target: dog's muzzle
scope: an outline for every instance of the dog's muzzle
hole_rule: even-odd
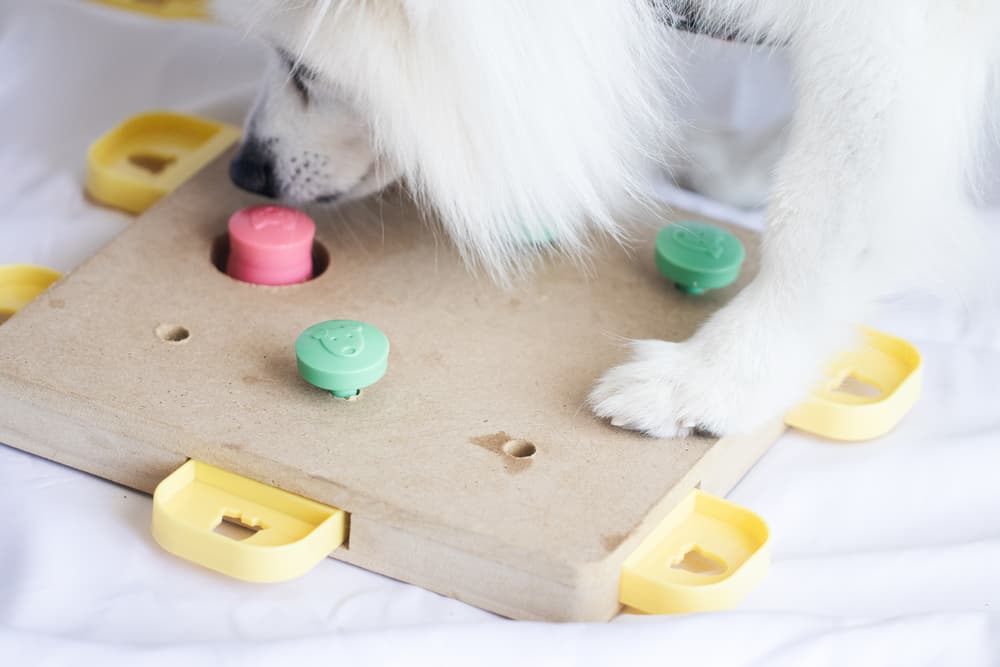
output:
[[[267,149],[259,142],[249,138],[241,146],[237,154],[230,163],[229,174],[232,181],[235,185],[249,192],[271,198],[277,198],[279,190],[275,172],[273,157]]]

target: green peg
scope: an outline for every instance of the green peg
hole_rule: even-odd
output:
[[[655,260],[657,268],[665,277],[674,282],[679,290],[689,294],[701,294],[707,290],[725,287],[735,281],[738,276],[745,254],[744,246],[733,234],[717,226],[695,221],[682,221],[666,226],[657,234],[655,246]]]
[[[350,320],[330,320],[311,326],[300,334],[295,345],[298,367],[301,376],[309,383],[326,390],[336,397],[347,399],[358,395],[360,391],[381,379],[386,372],[390,347],[387,337],[377,328],[366,323]]]

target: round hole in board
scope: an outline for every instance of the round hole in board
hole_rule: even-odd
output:
[[[154,329],[155,333],[160,340],[170,343],[183,343],[190,339],[190,333],[188,329],[180,325],[168,324],[160,324]]]
[[[212,263],[218,271],[228,276],[226,269],[229,257],[230,245],[228,234],[222,234],[214,239],[211,247],[210,258]],[[316,240],[313,244],[311,253],[312,257],[313,273],[310,281],[320,277],[330,266],[330,254],[322,243]]]
[[[533,456],[537,450],[536,446],[531,442],[521,439],[513,439],[507,441],[502,447],[505,454],[514,458],[528,458]]]

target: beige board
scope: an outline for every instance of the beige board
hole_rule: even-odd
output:
[[[651,258],[653,236],[667,215],[644,227],[630,253],[611,243],[586,267],[550,259],[532,279],[505,290],[469,272],[453,250],[397,191],[318,218],[318,239],[329,252],[330,266],[321,276],[303,285],[276,288],[237,283],[211,262],[213,243],[225,230],[229,213],[255,201],[228,184],[225,156],[139,219],[97,254],[0,327],[0,441],[148,493],[189,456],[349,511],[349,541],[332,556],[512,618],[554,620],[604,620],[617,614],[620,564],[659,520],[695,486],[716,494],[726,494],[778,436],[780,424],[747,438],[654,440],[612,427],[594,418],[583,403],[596,377],[626,356],[624,338],[683,339],[745,283],[757,265],[757,241],[752,233],[734,229],[748,247],[748,262],[737,286],[698,297],[684,296],[658,274]],[[392,345],[387,375],[355,401],[338,400],[298,377],[293,346],[298,333],[315,322],[340,318],[365,320],[385,331]],[[534,445],[534,456],[518,458],[505,452],[525,444]],[[173,326],[190,332],[183,342],[166,341]]]

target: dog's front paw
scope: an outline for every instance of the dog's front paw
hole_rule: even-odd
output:
[[[665,438],[686,436],[695,430],[706,430],[714,433],[725,431],[729,421],[726,405],[719,405],[714,396],[717,392],[706,393],[699,385],[707,369],[700,369],[688,345],[651,340],[633,342],[632,347],[632,360],[609,370],[597,383],[588,399],[594,411],[600,417],[610,419],[612,425],[639,431],[654,437]]]
[[[774,353],[781,346],[770,346],[770,353],[746,344],[705,346],[704,341],[677,343],[647,340],[632,343],[632,360],[610,370],[598,381],[588,400],[597,416],[609,419],[612,425],[638,431],[657,438],[681,437],[699,431],[720,435],[745,432],[778,415],[803,393],[798,387],[809,386],[809,364],[795,364],[791,355]]]

